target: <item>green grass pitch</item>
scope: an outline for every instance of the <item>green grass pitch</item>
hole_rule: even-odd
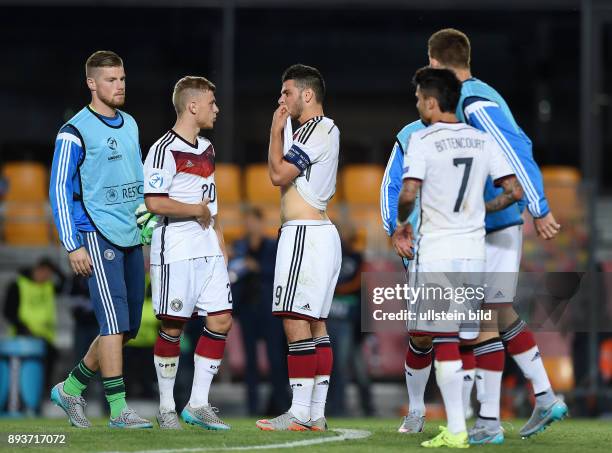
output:
[[[151,451],[171,453],[206,451],[228,451],[230,447],[244,447],[240,450],[268,445],[338,436],[336,432],[316,433],[261,432],[254,426],[255,419],[226,419],[233,426],[230,432],[212,432],[189,426],[181,431],[163,431],[157,428],[146,430],[112,430],[106,427],[106,420],[98,419],[93,421],[94,427],[86,431],[69,427],[66,419],[0,419],[0,452],[104,452]],[[589,451],[612,451],[612,425],[610,421],[576,420],[569,419],[556,423],[543,433],[526,440],[520,439],[518,431],[523,421],[519,420],[504,424],[506,431],[506,443],[501,446],[472,446],[471,448],[498,452],[534,452],[575,453]],[[395,432],[400,419],[357,418],[353,419],[329,419],[331,429],[339,428],[371,431],[372,435],[365,439],[331,442],[305,446],[288,446],[274,451],[302,451],[310,453],[356,452],[371,452],[375,453],[425,451],[419,444],[437,433],[439,423],[428,420],[425,433],[417,435],[403,435]],[[14,446],[8,444],[6,436],[11,433],[35,433],[66,434],[67,445]]]

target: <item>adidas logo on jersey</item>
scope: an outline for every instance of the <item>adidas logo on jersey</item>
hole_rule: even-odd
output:
[[[504,295],[501,290],[497,292],[494,297],[496,298],[500,298],[504,297]]]
[[[480,375],[475,375],[475,378],[479,380],[483,380],[483,377]]]
[[[296,384],[291,384],[291,387],[292,389],[296,387],[300,387],[304,386],[300,383],[294,383]]]
[[[327,380],[325,380],[320,382],[316,385],[320,385],[327,386],[329,385],[329,381]]]
[[[464,381],[472,381],[472,377],[469,375],[464,375]]]
[[[541,356],[541,355],[539,351],[536,351],[536,352],[531,360],[532,362],[542,357]]]
[[[299,309],[307,311],[311,311],[311,308],[309,304],[308,303],[301,307],[298,307]]]

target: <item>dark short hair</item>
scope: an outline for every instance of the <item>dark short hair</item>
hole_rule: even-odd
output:
[[[471,48],[469,38],[462,32],[453,28],[449,28],[440,30],[429,37],[428,48],[429,56],[436,59],[444,66],[462,69],[469,69],[470,65],[470,60]]]
[[[282,76],[282,82],[289,80],[294,80],[296,85],[301,89],[311,88],[315,94],[315,98],[318,103],[323,103],[325,96],[325,82],[319,70],[313,67],[300,64],[295,64],[285,70]]]
[[[106,67],[119,67],[123,66],[123,60],[114,52],[105,50],[95,51],[92,55],[90,55],[86,62],[86,76],[90,77],[91,70],[95,68]]]
[[[429,67],[424,67],[416,71],[412,82],[416,88],[417,86],[425,97],[434,97],[438,102],[441,112],[455,112],[460,98],[461,90],[461,83],[457,78],[453,71],[446,69],[437,69]]]

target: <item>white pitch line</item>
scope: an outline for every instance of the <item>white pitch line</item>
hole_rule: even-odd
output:
[[[244,451],[253,450],[276,449],[299,447],[339,441],[365,439],[373,434],[369,431],[365,430],[345,429],[335,429],[331,431],[338,433],[338,436],[322,437],[314,439],[306,439],[298,441],[294,441],[275,444],[254,445],[250,446],[222,447],[206,447],[170,449],[131,451],[130,452],[124,451],[102,452],[103,453],[183,453],[196,452],[219,451]]]

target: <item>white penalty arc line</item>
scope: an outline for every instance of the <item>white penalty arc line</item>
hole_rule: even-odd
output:
[[[223,447],[201,447],[189,448],[169,449],[130,451],[129,453],[181,453],[196,452],[219,451],[240,451],[289,448],[314,445],[319,444],[349,440],[355,440],[364,439],[372,435],[372,432],[366,430],[346,429],[335,429],[331,431],[340,434],[336,436],[322,437],[315,439],[307,439],[274,444],[255,445],[247,446]],[[105,453],[127,453],[129,452],[114,451],[112,452],[102,452]]]

